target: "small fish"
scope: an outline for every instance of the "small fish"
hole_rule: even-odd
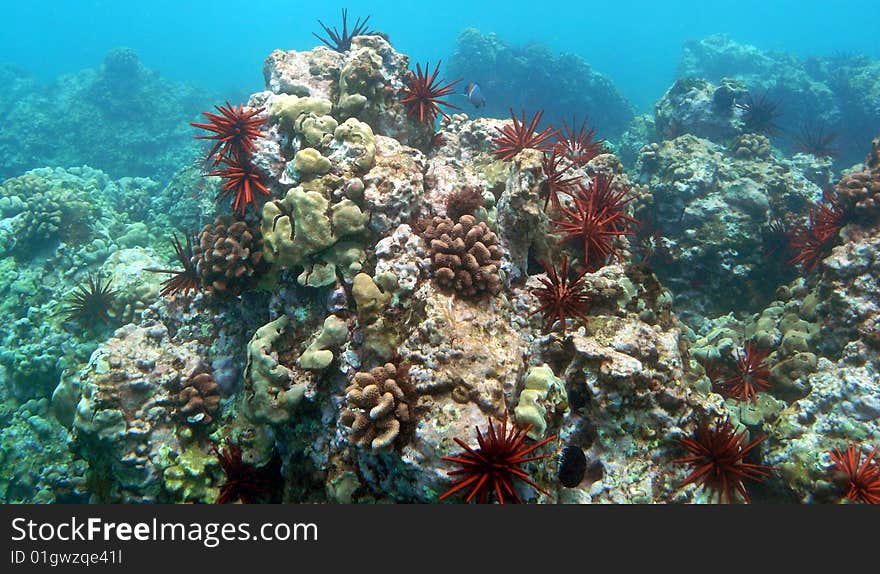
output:
[[[476,108],[480,108],[485,107],[486,101],[481,91],[480,87],[477,83],[471,82],[465,89],[464,94],[472,105]]]

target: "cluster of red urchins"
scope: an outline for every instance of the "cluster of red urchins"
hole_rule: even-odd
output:
[[[196,139],[207,139],[215,142],[208,155],[214,166],[225,166],[208,172],[206,176],[218,176],[223,179],[222,188],[218,199],[234,195],[233,210],[239,212],[243,215],[248,204],[256,204],[255,191],[265,195],[270,195],[268,190],[251,159],[256,149],[256,140],[264,136],[260,129],[268,120],[264,117],[257,117],[265,108],[245,108],[240,104],[236,107],[227,102],[225,106],[215,106],[219,114],[204,111],[203,115],[211,121],[207,123],[191,122],[193,126],[213,132],[213,135],[196,136]]]
[[[808,214],[808,226],[796,228],[791,234],[789,247],[795,255],[790,259],[789,264],[800,266],[803,273],[808,274],[814,271],[822,260],[828,255],[836,240],[845,222],[845,213],[838,201],[836,193],[829,188],[823,191],[823,202],[810,207]]]
[[[568,175],[571,168],[583,166],[603,152],[603,141],[595,140],[595,132],[583,122],[577,132],[566,123],[562,133],[550,127],[537,131],[542,115],[540,111],[528,122],[524,113],[519,119],[511,110],[513,123],[498,128],[499,135],[492,140],[495,146],[494,154],[503,161],[510,161],[526,148],[536,149],[543,152],[542,167],[546,179],[547,195],[543,208],[552,210],[551,223],[566,243],[576,242],[582,245],[584,271],[571,282],[568,276],[569,266],[566,259],[559,272],[543,262],[548,277],[541,280],[542,286],[531,291],[539,300],[538,312],[544,317],[546,331],[550,331],[558,321],[564,333],[566,316],[583,318],[587,302],[583,279],[585,272],[599,270],[609,259],[621,257],[614,244],[618,237],[634,234],[633,227],[640,222],[626,214],[626,206],[633,198],[628,196],[628,188],[614,185],[614,178],[599,174],[585,184],[580,178]],[[556,142],[551,144],[550,139],[556,137]]]

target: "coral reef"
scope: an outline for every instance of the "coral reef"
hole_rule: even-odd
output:
[[[685,44],[678,73],[681,78],[702,78],[716,83],[725,78],[734,78],[747,88],[756,103],[764,98],[777,103],[777,111],[783,115],[776,120],[790,148],[797,148],[799,132],[807,125],[837,134],[839,158],[843,165],[851,165],[861,159],[865,145],[875,136],[876,126],[880,124],[880,108],[876,104],[880,91],[880,62],[865,57],[838,55],[803,59],[786,53],[762,51],[752,46],[740,44],[723,35],[714,35],[698,41],[690,41]]]
[[[89,480],[102,483],[91,495],[101,502],[159,502],[175,500],[212,501],[214,494],[212,470],[218,465],[210,454],[210,441],[190,430],[183,412],[177,417],[180,393],[200,374],[202,359],[197,341],[174,341],[163,323],[146,321],[142,326],[126,325],[98,349],[77,376],[76,384],[81,388],[81,397],[76,407],[73,429],[75,447],[89,462]]]
[[[577,58],[557,57],[539,47],[513,49],[471,30],[462,34],[454,68],[491,90],[518,85],[539,65],[558,82],[532,82],[515,109],[549,111],[494,120],[440,110],[457,83],[439,79],[440,66],[421,68],[358,19],[350,31],[345,12],[341,31],[322,25],[325,45],[308,51],[274,51],[264,63],[266,89],[195,122],[209,157],[179,170],[167,186],[135,178],[116,180],[91,168],[35,170],[0,184],[0,333],[0,499],[11,502],[492,502],[625,503],[746,501],[875,502],[876,444],[880,444],[878,276],[880,139],[862,167],[852,168],[832,187],[831,159],[815,151],[783,160],[776,136],[755,134],[764,86],[750,79],[679,79],[658,104],[653,118],[641,117],[622,135],[633,113],[608,83]],[[146,74],[131,52],[118,52],[101,71],[108,90],[138,90]],[[495,85],[476,74],[488,60],[509,71]],[[637,169],[627,176],[620,158],[651,138],[638,152]],[[763,119],[787,129],[788,112],[777,119],[765,106]],[[231,210],[212,201],[233,194]]]
[[[213,99],[210,94],[194,87],[164,79],[155,71],[145,68],[133,50],[121,48],[108,51],[100,69],[89,69],[60,77],[46,85],[23,78],[3,85],[17,85],[15,89],[5,90],[4,121],[0,131],[0,179],[16,176],[28,170],[45,166],[72,167],[86,165],[105,171],[114,177],[131,176],[151,177],[159,181],[168,180],[178,168],[194,159],[196,149],[188,139],[190,129],[184,121],[192,118]]]
[[[728,141],[740,133],[744,127],[736,112],[735,102],[746,95],[747,91],[743,85],[733,80],[725,79],[717,86],[704,79],[696,78],[684,78],[676,81],[655,105],[654,126],[656,133],[664,139],[673,139],[686,133],[697,137],[719,142]]]
[[[21,503],[80,503],[88,500],[89,487],[86,476],[88,465],[85,460],[75,458],[69,447],[70,440],[67,430],[52,414],[48,398],[22,402],[17,408],[5,401],[0,406],[0,478],[0,499],[4,504]]]
[[[151,238],[142,221],[135,220],[119,206],[119,189],[128,189],[128,197],[155,191],[151,180],[112,180],[102,172],[88,168],[58,169],[42,168],[5,181],[0,187],[0,267],[3,271],[0,281],[0,363],[5,371],[5,383],[19,399],[48,397],[57,384],[63,369],[77,369],[112,329],[130,320],[150,302],[158,290],[158,282],[142,273],[140,266],[156,265],[155,254],[142,249],[150,244]],[[95,291],[88,283],[90,276],[96,279]],[[78,321],[79,317],[86,318],[86,325]]]
[[[671,260],[669,264],[657,266],[658,275],[673,291],[681,304],[680,312],[686,314],[693,311],[705,316],[721,310],[739,310],[741,305],[755,312],[772,297],[776,287],[791,280],[784,262],[775,269],[768,269],[761,240],[764,230],[774,221],[786,221],[793,226],[800,223],[813,203],[823,196],[821,188],[805,176],[803,170],[792,162],[743,150],[746,143],[742,138],[725,147],[691,135],[683,135],[674,139],[648,145],[643,148],[638,164],[639,180],[643,185],[637,216],[641,219],[665,222],[661,232]]]

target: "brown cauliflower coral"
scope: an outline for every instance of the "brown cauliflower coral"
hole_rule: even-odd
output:
[[[872,150],[865,162],[865,167],[863,171],[852,172],[843,176],[836,186],[836,190],[842,207],[846,212],[851,213],[854,219],[860,223],[871,224],[880,217],[880,137],[873,141]]]
[[[497,295],[503,289],[499,271],[502,253],[496,234],[483,222],[477,223],[473,215],[462,215],[456,224],[451,218],[435,217],[423,235],[429,246],[435,280],[441,289],[454,290],[460,297],[477,298],[486,294]]]
[[[183,386],[177,397],[180,405],[179,411],[189,425],[206,425],[211,423],[218,410],[221,398],[219,387],[210,372],[202,371],[192,376]]]
[[[208,291],[220,296],[235,296],[253,285],[267,267],[263,257],[263,241],[259,229],[251,228],[247,223],[228,216],[220,216],[213,225],[206,225],[199,235],[198,243],[195,247],[193,259],[203,284]]]
[[[341,423],[351,429],[350,439],[352,443],[361,446],[369,446],[375,450],[390,447],[400,435],[402,426],[411,422],[413,417],[411,408],[412,396],[406,376],[405,369],[400,368],[391,363],[386,364],[366,372],[357,373],[346,390],[346,398],[348,405],[341,414]]]

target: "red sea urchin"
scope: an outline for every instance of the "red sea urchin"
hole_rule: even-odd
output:
[[[766,436],[758,437],[745,444],[746,432],[737,433],[729,418],[716,421],[712,426],[704,419],[693,438],[679,438],[680,443],[690,452],[691,456],[674,460],[673,463],[688,464],[694,467],[692,471],[681,484],[679,489],[691,483],[699,483],[704,491],[709,491],[710,501],[717,497],[717,502],[733,502],[733,491],[738,492],[746,502],[752,502],[743,485],[745,479],[760,481],[767,477],[774,469],[769,466],[744,462],[744,457],[764,440]]]
[[[770,370],[765,361],[769,354],[769,350],[759,350],[750,340],[746,346],[744,352],[737,352],[736,374],[719,383],[724,396],[732,397],[740,401],[756,403],[758,393],[767,390],[770,386]]]
[[[246,504],[251,504],[265,502],[271,503],[280,502],[280,496],[283,485],[283,479],[280,473],[281,469],[281,460],[276,451],[270,462],[260,468],[243,461],[241,447],[236,444],[232,444],[222,451],[218,451],[214,446],[214,451],[227,478],[225,482],[220,486],[220,492],[214,504],[224,504],[239,501]]]
[[[554,148],[562,155],[567,158],[576,165],[582,166],[603,152],[604,146],[604,140],[594,140],[596,135],[595,130],[588,126],[585,119],[576,133],[574,130],[575,123],[574,119],[571,128],[565,121],[563,133],[558,136],[558,140]]]
[[[163,273],[173,275],[168,279],[163,281],[160,293],[163,297],[180,293],[185,295],[191,291],[198,291],[201,287],[201,279],[193,261],[194,257],[191,237],[187,235],[186,248],[182,245],[175,234],[172,241],[179,262],[183,267],[183,271],[154,268],[147,268],[143,270],[154,273]]]
[[[214,133],[214,135],[195,136],[195,139],[206,139],[215,141],[214,145],[208,154],[208,158],[213,160],[215,166],[225,159],[233,159],[252,154],[256,151],[255,141],[263,136],[259,128],[267,122],[267,117],[255,117],[266,109],[262,107],[245,109],[240,103],[237,107],[231,105],[227,100],[226,106],[214,106],[221,113],[202,112],[211,121],[207,123],[191,122],[191,125]]]
[[[861,458],[861,453],[854,442],[850,442],[844,454],[835,448],[829,453],[833,462],[834,470],[844,474],[848,482],[846,497],[852,501],[870,504],[880,504],[880,463],[876,459],[878,447],[874,448],[862,463]]]
[[[567,166],[563,166],[564,158],[555,147],[550,153],[545,153],[542,162],[542,170],[546,178],[547,194],[544,205],[544,210],[550,203],[557,210],[560,206],[559,194],[562,193],[570,196],[573,194],[572,190],[578,181],[578,177],[567,177],[571,163]]]
[[[625,188],[615,191],[612,185],[613,179],[597,174],[589,188],[578,182],[578,190],[573,194],[574,208],[560,207],[562,219],[551,221],[557,231],[564,234],[564,241],[582,241],[584,248],[584,263],[587,269],[593,270],[601,268],[609,257],[620,257],[613,244],[613,238],[636,233],[629,226],[640,223],[635,219],[625,214],[624,207],[632,198],[625,197],[629,189]]]
[[[501,135],[492,140],[496,147],[493,153],[503,161],[509,161],[526,148],[531,148],[546,152],[550,151],[550,145],[546,141],[555,136],[557,132],[549,126],[538,132],[536,131],[544,111],[539,111],[532,119],[530,123],[526,125],[526,117],[523,111],[521,120],[516,116],[512,109],[510,109],[513,125],[505,125],[497,129]]]
[[[443,456],[443,460],[461,465],[460,469],[448,472],[449,476],[460,476],[449,489],[440,496],[440,501],[464,489],[470,489],[465,502],[471,502],[476,496],[478,503],[487,503],[491,492],[495,493],[499,503],[503,504],[508,499],[519,503],[523,502],[513,485],[514,480],[518,479],[530,485],[541,493],[548,494],[545,490],[538,486],[520,466],[525,463],[548,458],[550,454],[527,456],[535,450],[556,439],[555,435],[529,446],[522,445],[531,427],[515,430],[512,426],[508,433],[507,418],[506,414],[500,424],[495,427],[490,418],[487,432],[485,436],[476,428],[478,448],[472,448],[459,438],[454,438],[455,442],[465,451],[455,456]]]
[[[417,63],[417,73],[410,72],[408,79],[408,84],[403,90],[404,97],[400,100],[407,108],[407,116],[417,116],[419,123],[433,126],[438,113],[448,118],[447,114],[440,109],[440,105],[455,109],[461,108],[439,98],[455,93],[455,85],[461,81],[460,79],[445,83],[437,81],[441,62],[438,62],[433,72],[428,75],[429,66],[426,62],[424,73],[419,63]]]
[[[247,204],[257,205],[254,190],[266,196],[270,194],[259,173],[248,157],[234,157],[221,160],[227,167],[207,173],[206,176],[218,176],[224,179],[221,191],[217,199],[219,200],[229,195],[234,195],[233,210],[244,214]]]
[[[819,264],[829,253],[845,222],[846,213],[839,204],[836,193],[827,188],[823,194],[823,202],[811,207],[808,214],[809,222],[807,227],[803,227],[793,232],[789,247],[796,255],[788,262],[793,265],[799,265],[803,273],[808,274],[815,270]]]
[[[559,322],[564,336],[566,328],[566,319],[570,317],[585,320],[586,307],[589,299],[584,290],[584,271],[577,275],[574,280],[569,280],[569,272],[568,259],[563,257],[559,274],[552,266],[542,262],[547,276],[537,279],[542,283],[542,287],[534,288],[530,291],[539,300],[539,306],[532,314],[540,313],[544,319],[544,331],[551,331],[555,323]]]

